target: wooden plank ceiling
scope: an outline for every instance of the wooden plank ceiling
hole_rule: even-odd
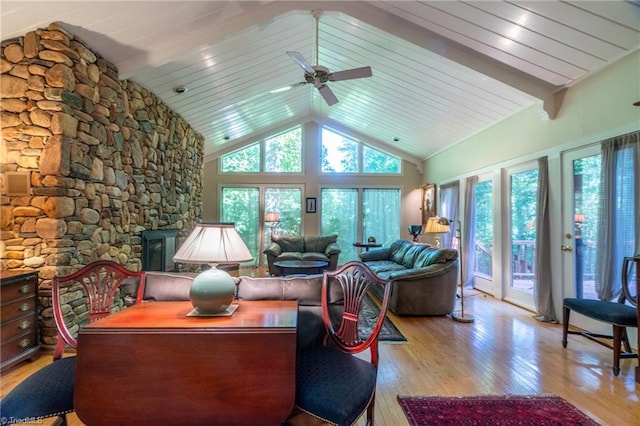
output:
[[[560,106],[556,93],[640,48],[640,4],[635,1],[457,1],[288,2],[284,1],[231,2],[211,1],[50,1],[44,2],[3,0],[1,28],[3,41],[57,21],[119,67],[122,78],[130,78],[157,94],[206,138],[205,153],[211,158],[284,126],[312,119],[349,133],[416,163],[534,104],[552,120]],[[340,102],[330,107],[310,84],[274,93],[274,90],[304,81],[303,71],[285,52],[299,51],[311,64],[315,64],[315,25],[311,10],[324,10],[319,22],[319,63],[333,72],[371,65],[373,77],[328,83]],[[187,87],[186,93],[175,93],[177,87]]]

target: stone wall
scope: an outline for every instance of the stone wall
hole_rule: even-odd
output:
[[[54,275],[66,275],[97,259],[110,259],[132,270],[141,270],[141,230],[178,229],[184,237],[202,216],[202,181],[203,137],[195,132],[186,121],[172,111],[156,96],[130,80],[119,81],[117,69],[83,42],[53,23],[48,28],[31,32],[22,37],[3,41],[0,74],[2,145],[0,149],[0,169],[2,173],[0,270],[38,270],[40,278],[41,332],[43,344],[52,344],[56,340],[50,307],[50,281]],[[7,196],[4,172],[28,171],[31,183],[30,193],[24,196]]]

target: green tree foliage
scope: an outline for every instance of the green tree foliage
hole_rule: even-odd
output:
[[[574,161],[574,212],[584,215],[584,222],[579,224],[581,234],[583,241],[595,241],[597,236],[598,212],[600,199],[601,155],[599,154]]]
[[[260,143],[255,143],[241,150],[229,154],[222,157],[222,162],[221,171],[230,173],[237,172],[260,172]]]
[[[476,220],[475,233],[475,240],[485,248],[491,251],[493,247],[494,228],[493,225],[493,184],[491,180],[479,182],[476,186],[475,211]]]
[[[296,188],[267,188],[265,191],[265,212],[278,212],[280,216],[280,222],[278,226],[279,230],[289,235],[300,235],[301,231],[301,203],[302,195],[300,189]]]
[[[401,163],[400,159],[365,145],[362,146],[362,159],[360,155],[360,143],[327,129],[323,128],[322,132],[321,163],[323,173],[386,173],[399,174],[401,171]],[[359,169],[362,162],[362,170]]]
[[[226,155],[221,158],[221,171],[229,173],[256,173],[262,171],[272,173],[298,173],[302,171],[302,131],[300,126],[285,132]],[[262,152],[265,160],[261,161]],[[261,164],[265,165],[261,169]],[[265,149],[261,149],[263,145]]]
[[[512,175],[511,180],[511,214],[512,240],[522,240],[535,241],[536,204],[538,185],[538,170],[534,169]]]
[[[321,231],[323,235],[334,234],[338,234],[338,244],[341,248],[340,261],[342,262],[356,258],[353,242],[357,240],[356,230],[355,226],[358,214],[357,199],[358,201],[358,191],[355,189],[323,189],[321,196]]]
[[[378,150],[365,146],[363,148],[363,173],[382,173],[399,174],[401,171],[401,163],[399,158],[391,156]]]
[[[300,125],[294,129],[265,140],[265,148],[264,171],[276,173],[289,173],[302,171],[302,131]]]
[[[258,247],[259,243],[258,238],[259,190],[256,188],[223,188],[222,195],[222,222],[234,222],[236,228],[253,256],[254,262],[259,258]]]
[[[356,173],[359,171],[358,152],[359,143],[327,129],[322,129],[322,172],[327,173]]]

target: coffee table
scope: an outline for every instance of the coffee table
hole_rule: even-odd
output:
[[[326,261],[293,260],[274,261],[275,266],[280,268],[282,272],[282,275],[305,274],[319,274],[330,264]]]

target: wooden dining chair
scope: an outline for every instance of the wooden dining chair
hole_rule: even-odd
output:
[[[387,310],[391,289],[389,282],[378,277],[362,262],[350,262],[334,271],[325,271],[323,275],[322,292],[322,315],[327,334],[326,345],[311,347],[298,352],[296,370],[296,408],[301,411],[327,422],[337,425],[351,425],[367,410],[367,424],[372,425],[374,421],[375,397],[378,363],[378,338]],[[385,290],[377,320],[371,334],[363,340],[358,331],[358,319],[365,296],[370,287],[375,285],[385,286]],[[332,318],[329,300],[334,285],[339,285],[344,295],[344,306],[341,319]],[[353,355],[369,349],[369,361]]]
[[[75,349],[77,345],[76,334],[77,323],[70,327],[65,320],[65,316],[70,314],[63,311],[65,303],[63,304],[64,294],[76,291],[82,291],[86,300],[88,311],[84,320],[79,316],[78,320],[90,323],[110,314],[115,297],[121,284],[129,279],[137,280],[140,287],[144,287],[145,271],[132,271],[112,261],[106,260],[98,260],[71,274],[63,277],[54,277],[52,283],[52,305],[54,313],[54,318],[58,334],[58,340],[54,352],[54,359],[59,359],[67,347]]]
[[[0,402],[0,413],[3,418],[27,421],[36,421],[50,417],[58,417],[54,424],[66,425],[66,414],[73,411],[73,391],[75,372],[76,356],[63,357],[66,346],[77,348],[76,334],[66,325],[62,302],[68,292],[82,291],[87,301],[88,321],[91,322],[110,314],[115,296],[120,285],[127,279],[140,280],[140,285],[144,285],[145,273],[129,270],[112,261],[102,260],[92,263],[69,275],[61,277],[54,277],[52,281],[52,303],[58,336],[58,341],[54,351],[54,362],[37,371],[15,387]]]
[[[640,254],[633,257],[624,257],[621,278],[622,290],[617,302],[613,302],[591,299],[565,298],[563,302],[563,333],[562,344],[566,349],[568,334],[578,334],[613,350],[613,374],[618,377],[620,370],[620,359],[627,358],[638,358],[638,354],[632,351],[627,331],[627,327],[638,327],[637,300],[637,282],[640,271]],[[604,334],[581,330],[569,330],[569,321],[571,310],[590,318],[612,325],[612,334]],[[636,288],[633,292],[630,285],[631,277],[631,269],[635,262],[636,269]]]

